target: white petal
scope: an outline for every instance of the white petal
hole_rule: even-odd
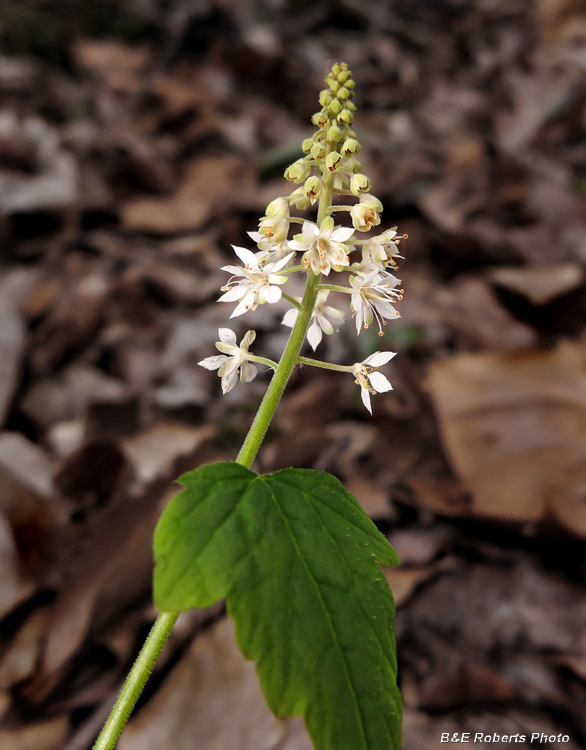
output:
[[[332,325],[330,322],[324,315],[318,313],[314,315],[316,321],[319,325],[322,331],[328,335],[333,334],[334,330]]]
[[[225,394],[231,390],[235,385],[238,379],[238,371],[239,370],[235,369],[222,378],[222,386],[223,394]]]
[[[228,344],[237,345],[237,340],[236,335],[231,329],[223,328],[218,329],[218,334],[221,341]]]
[[[275,286],[269,286],[263,287],[264,293],[264,297],[267,302],[273,304],[277,302],[281,299],[282,293],[279,287]]]
[[[225,377],[229,377],[231,373],[236,372],[239,366],[239,361],[233,357],[229,357],[219,370],[218,375],[223,378]]]
[[[397,353],[395,352],[379,352],[377,351],[364,360],[362,363],[374,367],[379,367],[389,362]]]
[[[388,380],[382,373],[378,372],[374,372],[368,375],[368,379],[373,388],[379,393],[387,392],[388,391],[393,390],[391,383]]]
[[[307,249],[308,245],[305,241],[305,243],[294,240],[289,240],[287,243],[288,247],[295,251],[304,251]]]
[[[217,301],[224,302],[231,302],[239,300],[246,295],[247,291],[247,285],[239,285],[224,293]]]
[[[240,378],[242,382],[250,382],[256,377],[257,373],[257,368],[249,362],[246,361],[242,363],[240,373]]]
[[[271,270],[271,273],[275,273],[285,267],[285,266],[294,255],[296,253],[289,253],[288,255],[276,262]]]
[[[268,281],[270,285],[276,284],[281,285],[287,282],[287,277],[276,274],[271,273],[268,278]]]
[[[250,306],[246,302],[246,298],[239,303],[230,316],[232,318],[238,317],[244,314],[250,310]]]
[[[312,222],[305,221],[302,227],[302,234],[309,238],[313,239],[319,235],[319,229],[317,225]]]
[[[216,342],[215,346],[218,350],[224,354],[228,355],[230,357],[239,356],[240,352],[239,348],[237,346],[219,341],[221,342]]]
[[[332,233],[332,239],[337,242],[343,242],[351,237],[354,233],[354,228],[342,227],[337,227]]]
[[[257,243],[262,239],[263,235],[262,235],[258,232],[247,232],[247,233],[252,240]]]
[[[369,389],[361,388],[361,397],[364,405],[372,415],[372,410],[370,398],[370,394],[368,390]]]
[[[373,304],[375,308],[379,313],[383,317],[389,319],[395,319],[401,316],[396,309],[387,301],[374,301]]]
[[[282,320],[282,324],[283,324],[289,327],[293,327],[297,319],[299,312],[297,308],[292,308],[286,312]]]
[[[259,265],[253,252],[245,248],[240,247],[232,245],[233,249],[240,259],[244,263],[250,267],[255,268]]]
[[[249,330],[244,336],[239,347],[247,351],[249,347],[254,341],[256,337],[256,332],[253,330]]]
[[[197,364],[211,371],[215,370],[219,368],[226,362],[228,358],[224,355],[217,355],[206,358]]]
[[[328,306],[324,306],[324,313],[331,317],[341,319],[345,318],[345,313],[341,310]]]
[[[307,334],[308,341],[313,349],[315,351],[322,339],[322,331],[318,324],[315,318],[309,327]]]

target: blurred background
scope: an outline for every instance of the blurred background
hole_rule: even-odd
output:
[[[384,206],[382,230],[395,225],[409,235],[399,273],[405,293],[399,321],[358,340],[351,320],[321,345],[317,356],[343,363],[358,362],[377,348],[400,352],[386,370],[396,390],[374,397],[374,418],[368,417],[351,377],[306,368],[294,376],[257,463],[262,472],[290,466],[328,470],[341,478],[396,547],[403,565],[386,571],[398,603],[397,636],[405,715],[405,750],[439,747],[441,732],[569,735],[569,741],[542,747],[586,748],[586,280],[586,2],[580,0],[95,0],[1,0],[0,13],[0,495],[0,745],[3,750],[85,750],[89,748],[156,613],[150,599],[152,531],[180,472],[206,462],[234,459],[268,382],[265,374],[222,397],[218,378],[195,364],[208,355],[233,306],[215,304],[235,244],[244,245],[268,202],[290,190],[281,173],[299,155],[329,65],[343,59],[354,72],[361,162]],[[123,750],[311,750],[301,721],[278,722],[265,708],[253,668],[237,652],[222,606],[182,615],[119,748]],[[282,303],[232,321],[237,334],[256,328],[255,353],[278,358],[286,340]]]

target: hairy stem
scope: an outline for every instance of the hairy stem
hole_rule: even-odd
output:
[[[251,361],[260,362],[276,369],[256,416],[236,460],[240,464],[247,467],[251,466],[262,443],[282,394],[294,368],[299,361],[299,354],[313,311],[319,287],[320,276],[309,270],[304,296],[300,306],[300,311],[279,364],[260,357],[251,357]],[[158,656],[167,640],[178,617],[177,613],[164,612],[159,615],[125,682],[120,694],[92,750],[113,750],[122,731],[125,726],[151,672]],[[319,226],[328,213],[332,199],[332,176],[327,174],[324,178],[324,186],[320,198],[317,222]]]
[[[161,651],[167,640],[178,617],[177,613],[162,613],[157,618],[142,649],[131,670],[104,726],[94,745],[94,750],[112,750],[115,746],[120,734],[126,723],[139,697]]]
[[[305,364],[321,368],[340,372],[351,373],[353,370],[353,366],[347,366],[339,365],[309,358],[305,357],[299,356],[297,361],[301,364]]]

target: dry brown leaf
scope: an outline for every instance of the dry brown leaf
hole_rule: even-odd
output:
[[[231,620],[225,618],[197,638],[185,657],[169,676],[160,691],[135,719],[129,723],[119,742],[119,750],[159,750],[166,747],[175,750],[268,750],[279,742],[283,734],[283,724],[274,717],[265,703],[253,662],[245,660],[235,644]]]
[[[283,723],[285,727],[285,735],[282,741],[275,746],[273,750],[315,750],[305,726],[302,718],[287,720]]]
[[[20,364],[25,344],[25,332],[24,325],[19,312],[18,304],[21,298],[35,281],[36,274],[26,270],[18,269],[10,272],[4,276],[0,283],[0,425],[4,423],[19,378]]]
[[[32,675],[40,653],[41,641],[45,636],[46,614],[46,609],[35,611],[20,629],[0,657],[0,690],[8,689],[21,682]]]
[[[140,76],[150,62],[151,52],[147,45],[131,47],[114,40],[77,39],[72,46],[72,52],[75,62],[84,72],[89,74],[100,83],[122,93],[130,93],[136,91],[142,82]]]
[[[517,320],[503,308],[486,282],[478,278],[464,277],[451,286],[438,289],[434,297],[439,313],[445,322],[455,329],[464,347],[485,350],[504,350],[530,348],[536,343],[536,333],[528,326]]]
[[[549,266],[511,267],[501,266],[490,269],[487,273],[488,278],[493,282],[524,297],[537,306],[549,304],[553,300],[581,285],[584,280],[584,269],[576,263],[568,262]]]
[[[210,425],[202,427],[192,427],[172,422],[165,422],[156,425],[144,431],[122,441],[122,447],[129,458],[134,468],[138,485],[144,485],[161,478],[171,478],[169,475],[178,458],[194,453],[201,444],[212,437],[216,429]]]
[[[586,534],[586,506],[578,503],[571,493],[552,495],[553,487],[559,485],[559,477],[572,466],[586,459],[586,353],[583,346],[565,341],[552,350],[506,355],[463,355],[432,365],[428,384],[435,403],[446,449],[454,467],[472,496],[472,509],[476,514],[522,521],[538,521],[549,511],[559,521],[577,533]],[[570,503],[571,513],[566,511],[565,502]]]
[[[67,733],[69,722],[67,716],[58,716],[46,720],[28,724],[20,727],[0,729],[0,747],[4,750],[58,750],[64,740]]]
[[[147,231],[161,233],[174,233],[188,231],[198,228],[209,218],[214,207],[221,207],[225,209],[230,195],[236,194],[237,188],[250,190],[252,186],[248,165],[232,155],[221,157],[205,157],[187,164],[184,181],[173,196],[162,198],[140,198],[127,202],[122,209],[122,218],[125,228],[132,231]]]
[[[8,613],[17,605],[33,593],[35,586],[33,582],[23,569],[21,563],[12,530],[4,515],[0,514],[0,619]]]
[[[391,512],[389,500],[389,488],[379,484],[363,476],[358,475],[345,478],[344,482],[346,489],[354,495],[359,502],[365,512],[372,518],[384,518],[389,516]]]

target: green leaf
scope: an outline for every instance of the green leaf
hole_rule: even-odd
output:
[[[393,565],[399,560],[389,543],[365,514],[356,500],[336,478],[323,472],[290,468],[262,477],[235,463],[207,465],[183,475],[179,481],[186,487],[168,505],[155,532],[155,601],[162,611],[181,611],[194,607],[206,607],[226,596],[228,611],[235,620],[236,639],[245,657],[255,660],[266,700],[275,714],[284,718],[303,714],[316,750],[400,750],[401,699],[396,684],[396,662],[393,631],[394,605],[390,590],[378,564]]]

